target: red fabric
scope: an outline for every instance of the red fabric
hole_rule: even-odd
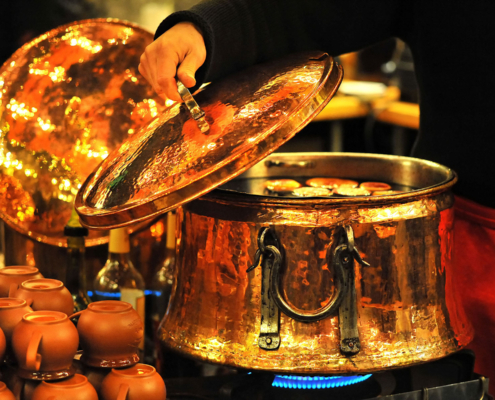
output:
[[[476,362],[475,371],[490,378],[490,392],[495,394],[495,237],[495,209],[489,208],[463,198],[456,197],[455,208],[454,239],[454,286],[463,305],[467,315],[475,330],[475,336],[473,341],[468,347],[476,353]]]

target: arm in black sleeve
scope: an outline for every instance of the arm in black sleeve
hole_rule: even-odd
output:
[[[250,65],[289,53],[304,50],[322,50],[334,55],[350,52],[393,36],[399,36],[403,23],[402,0],[348,0],[344,1],[325,0],[207,0],[198,4],[189,10],[175,13],[164,20],[157,30],[155,38],[179,22],[186,21],[195,23],[203,32],[207,53],[207,59],[196,75],[198,83],[210,81],[244,68]]]

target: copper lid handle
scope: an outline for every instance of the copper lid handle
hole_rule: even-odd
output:
[[[205,112],[201,109],[196,101],[188,89],[181,81],[177,80],[178,91],[185,105],[191,114],[193,118],[197,123],[199,128],[200,128],[201,132],[205,132],[209,130],[209,126],[205,118]]]

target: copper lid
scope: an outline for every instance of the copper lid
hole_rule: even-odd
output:
[[[83,181],[106,156],[121,145],[124,139],[148,124],[165,107],[163,102],[137,70],[140,56],[153,38],[152,34],[133,24],[112,19],[96,19],[77,22],[53,29],[21,47],[0,69],[0,218],[19,232],[42,242],[58,246],[66,246],[64,228],[70,218],[75,196]],[[91,231],[86,241],[88,247],[108,240],[104,232]]]
[[[86,180],[76,198],[76,209],[84,225],[95,228],[113,228],[130,224],[173,209],[202,195],[237,176],[267,156],[292,137],[309,122],[328,102],[335,93],[342,79],[342,70],[327,54],[319,52],[297,53],[265,64],[258,65],[209,85],[195,95],[195,99],[205,114],[205,119],[210,128],[202,132],[184,104],[176,104],[168,108],[145,128],[125,142],[118,151],[114,151]]]

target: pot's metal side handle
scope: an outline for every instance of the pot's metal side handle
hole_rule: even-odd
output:
[[[270,284],[271,271],[274,265],[281,262],[281,253],[273,246],[267,246],[268,251],[273,251],[274,257],[265,257],[264,264],[265,264],[262,268],[261,305],[261,318],[260,335],[258,339],[258,343],[259,347],[268,350],[275,350],[279,348],[280,344],[280,333],[279,335],[280,319],[279,310],[276,304],[271,297],[273,297],[269,289]]]
[[[354,267],[354,259],[352,256],[352,263],[346,270],[347,277],[345,281],[347,286],[345,290],[345,294],[339,309],[340,346],[341,353],[345,355],[353,355],[358,353],[361,348],[357,323],[357,314],[356,293]]]
[[[261,288],[261,311],[260,334],[258,338],[258,344],[261,349],[268,350],[278,350],[281,341],[279,332],[280,322],[279,310],[273,299],[269,289],[271,273],[274,264],[281,264],[282,260],[282,253],[278,250],[279,245],[278,241],[273,231],[269,227],[260,229],[258,236],[258,248],[254,258],[254,264],[248,268],[247,273],[260,265],[262,277]]]
[[[327,318],[336,312],[340,305],[345,295],[348,286],[347,279],[347,275],[343,269],[347,269],[348,264],[352,262],[352,255],[348,250],[347,245],[343,244],[334,249],[332,260],[329,256],[329,252],[327,252],[327,262],[332,263],[335,273],[335,289],[334,294],[327,305],[316,311],[304,311],[295,309],[287,303],[282,294],[280,286],[280,264],[274,263],[271,274],[270,285],[270,289],[273,295],[274,300],[281,311],[288,316],[298,321],[307,323],[314,322]]]
[[[351,356],[357,354],[360,350],[361,346],[357,322],[358,318],[355,281],[354,260],[358,261],[361,265],[368,266],[370,265],[362,259],[354,243],[354,234],[351,226],[344,226],[345,234],[343,240],[350,254],[351,261],[348,265],[345,272],[347,276],[345,280],[346,284],[345,293],[343,300],[339,308],[340,347],[341,353],[346,356]]]
[[[353,229],[346,225],[344,235],[333,252],[327,251],[327,263],[333,265],[335,276],[334,284],[335,288],[334,294],[325,307],[315,311],[304,311],[295,309],[284,299],[280,285],[280,270],[283,263],[283,251],[272,228],[266,227],[260,230],[258,236],[258,248],[254,258],[254,264],[248,268],[247,273],[258,266],[262,266],[261,309],[261,319],[260,336],[258,340],[259,347],[268,350],[275,350],[280,346],[279,323],[279,310],[291,318],[301,322],[309,323],[321,320],[335,314],[339,309],[339,322],[341,343],[340,347],[343,354],[349,356],[356,354],[360,351],[360,342],[357,324],[357,310],[354,267],[354,259],[363,265],[370,266],[367,262],[363,261],[354,243]]]

